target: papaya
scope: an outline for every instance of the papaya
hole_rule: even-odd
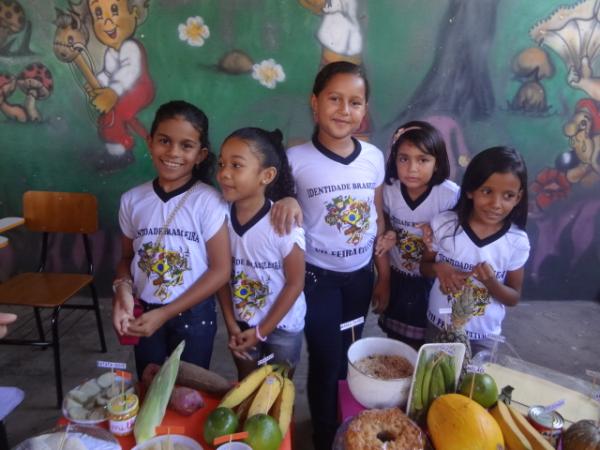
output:
[[[504,441],[501,429],[489,412],[476,402],[460,394],[449,394],[441,396],[434,400],[427,414],[427,424],[434,446],[436,450],[505,450]]]

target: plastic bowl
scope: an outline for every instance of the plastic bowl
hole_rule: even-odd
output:
[[[396,355],[405,357],[414,367],[417,359],[417,352],[407,344],[392,339],[380,337],[369,337],[358,340],[351,345],[348,351],[348,372],[347,379],[349,388],[354,398],[366,408],[385,408],[403,406],[407,401],[412,379],[412,374],[404,378],[386,380],[373,377],[362,372],[353,364],[365,357],[376,354],[383,355]]]

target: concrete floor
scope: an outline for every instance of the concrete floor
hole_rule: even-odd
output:
[[[578,301],[551,302],[546,301],[524,302],[510,310],[505,321],[504,334],[520,357],[527,361],[571,375],[584,378],[586,369],[600,371],[600,304],[596,302]],[[9,440],[12,446],[37,432],[51,428],[61,414],[55,407],[55,394],[52,355],[51,351],[28,347],[2,346],[0,350],[0,386],[17,386],[25,391],[26,399],[6,420]],[[63,330],[70,329],[61,341],[64,386],[67,391],[90,376],[99,373],[95,366],[95,360],[125,361],[133,369],[133,356],[131,348],[118,345],[110,324],[110,300],[105,298],[102,302],[104,322],[109,352],[105,355],[99,352],[99,343],[92,313],[79,311],[63,314]],[[295,412],[296,429],[294,449],[299,450],[310,450],[310,421],[306,396],[307,357],[304,350],[302,360],[294,379],[298,394]],[[211,369],[230,379],[235,379],[235,369],[226,345],[226,330],[221,321],[215,345]],[[21,317],[11,331],[11,337],[17,337],[28,330],[33,331],[33,315],[28,311],[15,308],[6,312],[17,312]],[[376,324],[376,318],[371,315],[368,320],[364,336],[383,335]]]

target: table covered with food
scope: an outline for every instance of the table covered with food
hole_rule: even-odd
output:
[[[500,339],[493,349],[471,355],[470,347],[463,342],[446,342],[425,344],[417,351],[401,342],[385,338],[364,338],[353,343],[348,352],[348,379],[339,382],[338,401],[340,425],[334,444],[334,450],[382,449],[393,450],[550,450],[600,450],[600,385],[600,374],[588,370],[590,381],[569,376],[524,361],[509,352],[510,347]]]
[[[58,426],[34,436],[19,444],[14,450],[207,450],[217,448],[221,450],[290,450],[292,414],[295,397],[294,385],[287,375],[287,367],[265,364],[235,385],[218,374],[180,360],[184,342],[181,343],[162,366],[148,365],[138,383],[133,383],[129,372],[113,369],[86,380],[68,392],[63,401],[63,418],[59,420]]]

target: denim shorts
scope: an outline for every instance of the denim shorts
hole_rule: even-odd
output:
[[[257,361],[273,353],[275,357],[269,361],[269,363],[284,364],[292,368],[296,366],[300,360],[303,337],[303,330],[292,332],[277,328],[269,334],[265,342],[259,342],[254,349],[249,349],[248,352],[252,359]],[[238,321],[238,324],[243,331],[251,328],[247,323]]]

